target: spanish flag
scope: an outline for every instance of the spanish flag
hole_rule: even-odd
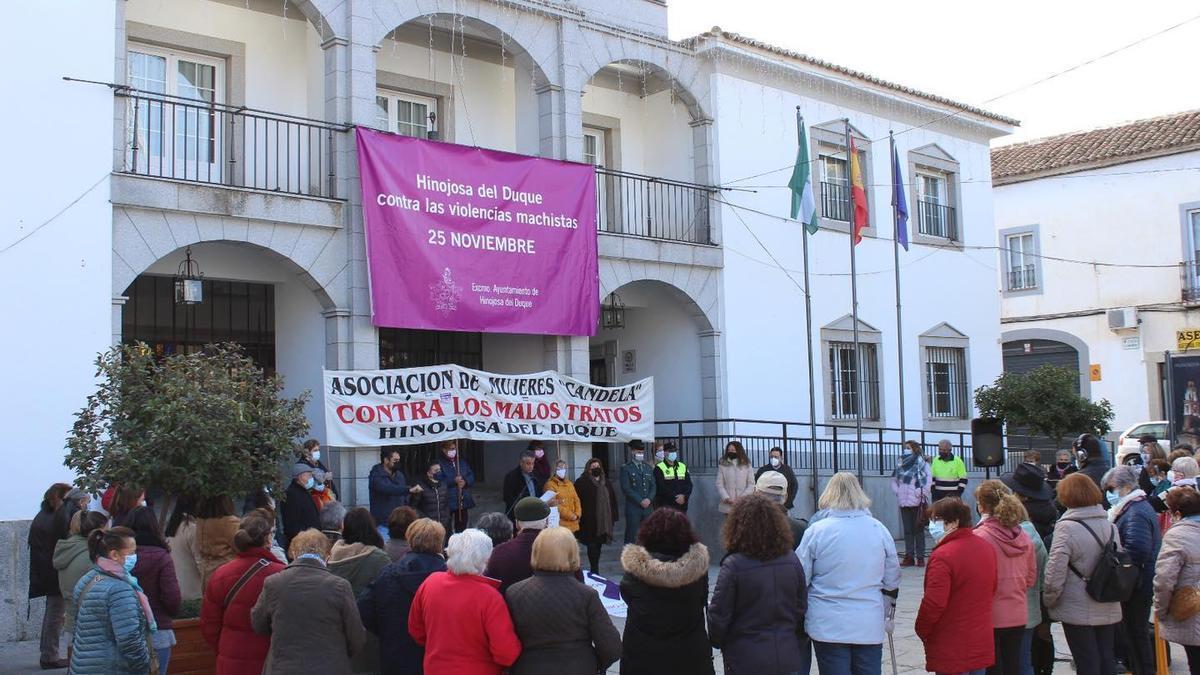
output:
[[[855,246],[862,241],[862,232],[869,224],[867,201],[862,173],[857,150],[852,135],[850,141],[850,153],[849,161],[851,185],[851,197],[854,205],[853,222],[853,238]]]

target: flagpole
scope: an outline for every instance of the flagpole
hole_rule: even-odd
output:
[[[895,191],[904,189],[895,170],[897,159],[896,149],[893,132],[889,129],[889,141],[890,147],[889,164],[893,164],[892,175],[893,190],[892,203],[893,227],[894,274],[895,286],[898,363],[900,420],[900,444],[904,443],[906,431],[905,389],[901,291],[899,268],[899,206]]]
[[[844,118],[845,130],[845,147],[847,155],[847,190],[846,194],[850,232],[850,253],[853,341],[855,365],[854,402],[857,461],[857,476],[861,485],[863,478],[862,415],[863,385],[859,327],[856,269],[856,252],[853,192],[853,178],[851,170],[852,159],[850,123],[848,118]]]
[[[808,381],[808,392],[810,431],[810,461],[812,474],[814,513],[817,509],[818,491],[818,474],[816,456],[817,441],[816,420],[814,354],[813,346],[811,283],[809,269],[809,240],[808,223],[803,223],[802,231],[806,334]],[[796,105],[798,143],[805,143],[804,122],[800,107]]]

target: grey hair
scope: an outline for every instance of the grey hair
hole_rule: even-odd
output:
[[[938,446],[939,448],[943,447],[943,443],[947,448],[953,449],[953,443],[948,439],[944,438],[938,441]]]
[[[1118,466],[1107,471],[1104,475],[1101,482],[1105,489],[1111,489],[1116,490],[1127,487],[1132,490],[1137,488],[1140,469],[1132,466]]]
[[[456,575],[482,575],[486,567],[493,549],[492,541],[487,534],[477,529],[468,529],[450,537],[446,550],[448,557],[446,565],[449,572]]]
[[[1180,457],[1172,462],[1172,469],[1175,473],[1177,479],[1182,478],[1194,478],[1200,475],[1200,465],[1194,457]]]
[[[531,529],[541,530],[546,529],[549,525],[549,517],[533,521],[517,521],[518,530]]]
[[[872,502],[862,489],[857,479],[853,473],[843,471],[837,473],[832,477],[822,493],[818,505],[820,509],[843,510],[868,510]]]
[[[489,512],[481,515],[476,523],[476,528],[488,535],[494,546],[505,542],[513,538],[514,534],[513,522],[504,514],[499,512]]]
[[[331,501],[324,506],[321,511],[319,517],[320,526],[324,530],[341,530],[347,511],[344,505],[337,501]]]

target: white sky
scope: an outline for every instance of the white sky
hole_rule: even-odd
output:
[[[991,103],[984,101],[1095,57],[1200,14],[1200,3],[1193,0],[1140,0],[1133,2],[1062,0],[1012,0],[1002,3],[985,3],[978,0],[855,0],[669,0],[670,36],[676,40],[709,30],[713,25],[757,39],[1021,120],[1017,133],[997,142],[1006,143],[1186,110],[1200,108],[1200,19],[1078,70]],[[853,26],[854,42],[847,41],[848,21]]]

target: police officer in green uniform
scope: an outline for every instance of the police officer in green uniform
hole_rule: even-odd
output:
[[[669,442],[663,447],[666,453],[665,459],[655,467],[656,495],[656,506],[668,506],[686,512],[693,487],[691,477],[685,464],[678,459],[678,451],[673,443]]]
[[[625,524],[625,543],[634,543],[642,522],[652,512],[657,489],[654,470],[645,460],[645,449],[642,440],[633,440],[628,443],[631,460],[620,468],[620,484],[625,502],[624,514]]]

